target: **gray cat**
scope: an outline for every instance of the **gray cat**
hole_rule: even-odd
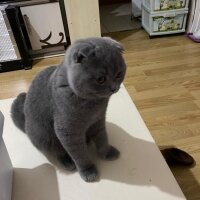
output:
[[[77,169],[84,180],[88,182],[92,182],[96,180],[98,176],[97,169],[88,156],[87,140],[91,140],[95,143],[98,155],[103,159],[110,160],[117,159],[120,152],[108,143],[107,135],[105,125],[105,115],[107,106],[110,96],[118,91],[125,75],[126,67],[122,54],[123,50],[122,45],[110,38],[105,37],[103,38],[90,38],[76,41],[68,49],[63,63],[56,67],[50,67],[39,73],[33,81],[28,92],[19,94],[13,103],[11,111],[13,120],[16,125],[27,134],[34,145],[40,150],[46,152],[50,152],[69,170]]]

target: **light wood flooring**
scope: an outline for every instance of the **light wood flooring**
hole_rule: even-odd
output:
[[[196,161],[196,166],[192,168],[176,167],[171,168],[174,175],[188,200],[200,200],[200,45],[192,42],[184,36],[177,36],[149,39],[148,35],[142,30],[135,30],[137,31],[121,32],[109,35],[121,42],[124,46],[125,50],[124,56],[128,67],[126,78],[124,83],[128,91],[156,142],[160,146],[164,146],[173,145],[186,151],[192,155]],[[14,97],[19,93],[27,90],[33,77],[40,71],[50,65],[55,65],[61,62],[62,57],[54,57],[54,58],[37,61],[32,70],[25,71],[23,70],[5,73],[0,74],[0,99]]]

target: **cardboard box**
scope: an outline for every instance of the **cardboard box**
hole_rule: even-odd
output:
[[[5,144],[2,137],[3,131],[4,121],[4,117],[0,110],[0,200],[11,200],[12,190],[12,178],[13,170],[10,158],[7,151]]]

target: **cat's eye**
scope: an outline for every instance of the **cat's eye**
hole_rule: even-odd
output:
[[[106,81],[106,77],[104,76],[102,76],[97,79],[97,83],[102,84]]]
[[[120,79],[122,76],[122,72],[118,72],[116,76],[117,79]]]

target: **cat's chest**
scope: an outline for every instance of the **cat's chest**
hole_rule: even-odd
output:
[[[80,105],[79,110],[80,108],[80,112],[84,114],[89,115],[92,117],[90,118],[98,119],[100,116],[100,118],[105,115],[106,110],[107,106],[107,101],[101,101],[97,102],[84,102],[81,104]]]
[[[109,100],[103,100],[99,101],[83,101],[78,103],[75,109],[77,110],[75,111],[79,116],[81,118],[87,123],[91,125],[92,124],[101,119],[104,118],[106,112],[108,101]]]
[[[59,116],[67,120],[65,121],[74,121],[74,120],[78,121],[87,126],[89,126],[99,120],[103,118],[104,118],[105,115],[108,102],[108,99],[92,100],[87,100],[81,99],[76,96],[72,93],[72,94],[66,92],[62,92],[62,95],[59,95],[55,100],[56,104],[56,109],[59,115]]]

